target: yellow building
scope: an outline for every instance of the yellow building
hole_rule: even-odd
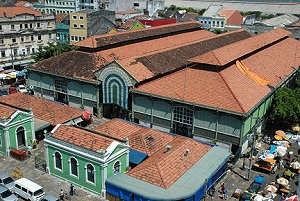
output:
[[[115,27],[115,12],[113,11],[105,10],[101,10],[97,11],[89,9],[85,9],[87,10],[81,10],[70,14],[70,31],[69,29],[70,37],[70,44],[73,44],[77,42],[85,39],[86,37],[108,33],[110,29]]]

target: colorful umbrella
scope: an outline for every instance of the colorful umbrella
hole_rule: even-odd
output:
[[[291,168],[296,169],[300,169],[300,165],[298,161],[294,161],[296,162],[292,162],[290,165]]]
[[[288,180],[282,177],[281,177],[277,179],[277,183],[283,186],[288,186],[289,182]]]
[[[281,130],[278,130],[274,133],[279,136],[284,137],[286,136],[286,133],[285,132]]]
[[[284,173],[285,176],[289,177],[293,176],[293,172],[290,172],[292,171],[288,169],[288,171],[287,169]]]
[[[262,195],[256,194],[253,196],[253,201],[263,201],[263,197],[264,198]]]
[[[273,193],[277,192],[278,189],[274,186],[272,185],[267,185],[265,188],[266,191],[269,192],[275,192]]]
[[[288,198],[286,198],[286,201],[299,201],[299,199],[297,195],[294,195]]]
[[[282,140],[284,138],[282,136],[276,135],[273,137],[277,140]]]

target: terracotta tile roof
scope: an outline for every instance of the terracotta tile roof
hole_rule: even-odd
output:
[[[18,15],[25,14],[31,14],[37,17],[38,16],[42,16],[42,13],[36,10],[31,9],[26,7],[0,7],[0,18],[3,18],[4,16],[4,12],[7,17],[12,18]]]
[[[19,1],[15,3],[14,6],[19,7],[20,7],[27,3],[26,1]]]
[[[274,30],[260,34],[256,36],[248,38],[248,39],[236,42],[231,44],[211,51],[207,53],[193,58],[188,61],[190,62],[203,63],[218,66],[223,66],[244,56],[260,49],[275,42],[284,38],[288,36],[291,32],[279,28]],[[230,52],[230,54],[227,53]]]
[[[14,114],[17,110],[18,109],[9,106],[0,102],[0,115],[1,113],[0,119],[3,119],[5,117],[6,119],[10,118],[10,116]]]
[[[69,106],[68,105],[64,105],[33,96],[21,93],[15,93],[17,94],[12,94],[5,96],[1,96],[0,98],[0,102],[2,102],[18,107],[26,109],[32,109],[33,114],[35,118],[48,122],[54,126],[60,123],[64,123],[68,121],[76,118],[81,116],[83,111]]]
[[[110,146],[113,141],[113,139],[108,138],[92,132],[75,127],[74,126],[60,125],[56,131],[52,134],[52,137],[77,146],[81,147],[85,149],[90,150],[95,152],[101,150],[99,149],[103,149],[105,150]]]
[[[119,33],[101,35],[88,37],[87,39],[80,41],[74,45],[78,46],[90,48],[99,48],[111,45],[120,43],[131,42],[131,43],[136,40],[140,40],[144,38],[155,37],[156,37],[168,34],[169,35],[177,33],[181,31],[192,30],[196,29],[200,30],[200,26],[198,23],[194,22],[184,22],[186,23],[181,23],[165,25],[144,29],[134,30],[130,32],[117,32]]]
[[[141,13],[141,11],[139,10],[128,10],[124,11],[117,12],[114,14],[119,15],[132,14]]]
[[[234,64],[218,71],[213,67],[203,67],[195,64],[193,68],[187,68],[177,72],[138,86],[134,91],[138,91],[146,93],[175,99],[213,107],[240,113],[244,113],[250,110],[272,90],[267,86],[263,87],[254,82],[251,78],[247,77],[244,73],[240,72]],[[300,41],[290,38],[285,39],[253,52],[245,57],[241,60],[250,70],[272,81],[271,86],[275,87],[293,71],[293,67],[297,68],[300,64]],[[223,53],[227,55],[235,54],[235,50],[233,49]]]
[[[228,18],[236,12],[238,10],[234,10],[224,9],[222,10],[218,13],[222,16],[226,16]]]
[[[208,37],[194,42],[190,42],[189,44],[179,45],[169,49],[163,49],[159,51],[154,52],[150,55],[146,55],[142,57],[135,59],[139,62],[146,66],[153,74],[157,75],[172,71],[177,69],[186,65],[188,60],[192,58],[210,51],[230,44],[250,37],[252,36],[246,31],[240,28],[240,30],[229,32],[222,34],[216,35],[212,37]]]
[[[134,26],[136,22],[136,21],[131,20],[127,20],[126,22],[119,24],[121,25],[117,28],[119,28],[123,29],[128,30]]]
[[[67,14],[60,13],[56,14],[56,24],[60,24],[62,20],[63,20],[69,15]]]
[[[80,79],[94,80],[94,75],[93,73],[101,67],[108,64],[108,62],[100,56],[96,54],[79,51],[74,50],[60,55],[55,57],[50,58],[34,64],[31,66],[27,67],[27,69],[32,69],[36,70],[49,72],[66,76],[68,76]]]
[[[181,136],[177,136],[174,140],[169,143],[171,147],[171,152],[166,153],[166,149],[167,148],[163,147],[158,151],[146,160],[130,171],[129,171],[128,175],[160,187],[163,188],[168,188],[175,182],[187,171],[207,153],[212,147],[208,145],[200,143],[191,139],[186,138]],[[190,150],[187,157],[183,156],[186,152],[186,149]]]
[[[93,130],[116,138],[125,141],[128,136],[129,142],[131,148],[138,151],[148,154],[150,156],[175,139],[175,137],[169,134],[164,133],[153,129],[143,127],[139,125],[132,123],[119,119],[114,119],[106,123],[93,128]]]

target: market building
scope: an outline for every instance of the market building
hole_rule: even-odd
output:
[[[273,95],[277,88],[288,85],[296,77],[300,63],[298,41],[287,36],[291,33],[282,29],[278,29],[255,36],[251,35],[243,29],[217,35],[201,29],[199,23],[189,22],[161,26],[127,32],[117,33],[90,37],[75,44],[81,48],[43,61],[28,67],[29,84],[34,90],[36,95],[60,102],[66,101],[70,106],[84,108],[90,110],[99,117],[113,118],[118,117],[130,120],[148,127],[178,134],[219,144],[226,147],[236,153],[243,151],[248,145],[249,136],[260,130],[266,113],[271,104]]]

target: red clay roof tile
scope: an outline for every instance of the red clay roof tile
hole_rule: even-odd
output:
[[[27,1],[19,1],[15,3],[14,6],[19,7],[20,7],[27,3]]]
[[[17,109],[4,104],[0,102],[0,115],[1,113],[0,119],[7,118],[5,119],[11,118],[9,117],[17,111]]]
[[[27,110],[31,108],[34,116],[36,118],[48,122],[54,126],[60,123],[64,123],[73,119],[80,117],[82,114],[82,110],[77,109],[69,106],[57,103],[41,98],[36,97],[21,93],[15,93],[17,94],[12,94],[5,96],[1,96],[0,98],[0,102],[2,102],[18,107],[22,108],[27,109]]]
[[[60,13],[56,14],[56,24],[60,24],[62,20],[63,20],[69,15],[67,14]]]
[[[0,7],[0,18],[3,18],[5,13],[6,17],[12,18],[18,15],[25,14],[31,14],[37,17],[38,16],[42,16],[42,13],[39,11],[35,10],[25,7]]]
[[[99,149],[103,149],[105,150],[110,146],[113,141],[113,140],[107,137],[102,136],[99,134],[93,133],[89,131],[74,127],[75,126],[60,125],[56,131],[52,134],[52,137],[75,145],[95,152],[101,150]]]

